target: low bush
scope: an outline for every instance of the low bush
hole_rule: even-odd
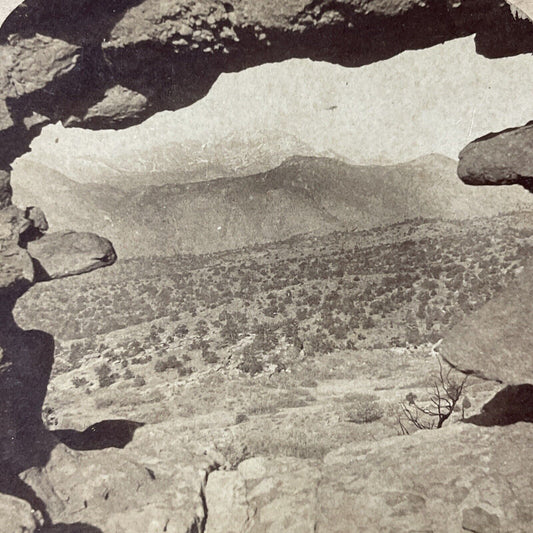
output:
[[[377,400],[376,396],[369,394],[364,394],[354,393],[352,394],[347,394],[343,400],[343,405],[345,420],[351,422],[359,424],[370,423],[378,420],[383,417],[384,412]]]

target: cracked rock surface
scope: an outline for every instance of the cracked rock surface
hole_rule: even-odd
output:
[[[90,452],[73,451],[60,443],[55,447],[45,467],[27,470],[21,477],[23,481],[34,490],[37,496],[46,502],[46,509],[54,524],[78,522],[90,524],[96,530],[108,533],[137,532],[153,532],[184,533],[201,530],[205,517],[202,498],[203,484],[208,473],[215,463],[199,450],[185,450],[168,448],[162,457],[155,454],[147,458],[147,452],[152,450],[153,443],[145,452],[141,443],[168,436],[163,428],[155,435],[153,427],[127,450],[112,448]]]
[[[533,510],[533,491],[528,481],[533,473],[528,457],[528,449],[533,443],[533,432],[528,425],[519,424],[510,428],[481,428],[465,425],[451,427],[439,432],[421,432],[409,438],[396,437],[372,444],[347,446],[328,454],[322,463],[292,458],[255,458],[244,461],[235,472],[214,472],[209,478],[206,489],[208,513],[206,532],[323,532],[430,531],[437,533],[456,531],[528,531]]]
[[[453,531],[528,531],[533,509],[531,502],[533,492],[528,481],[533,473],[527,457],[527,448],[533,444],[533,433],[530,427],[520,424],[510,429],[494,428],[476,428],[465,425],[456,426],[440,432],[422,432],[409,438],[396,437],[376,444],[347,446],[327,455],[322,463],[290,458],[278,459],[254,458],[241,463],[235,472],[214,472],[209,478],[206,489],[208,510],[207,532],[274,532],[278,531],[339,533],[349,531],[431,531],[438,533]],[[508,453],[517,459],[507,462]]]

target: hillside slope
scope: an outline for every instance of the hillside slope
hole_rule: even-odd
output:
[[[528,193],[518,188],[491,190],[465,186],[456,178],[456,162],[443,156],[433,154],[408,163],[391,166],[355,166],[330,158],[293,156],[274,169],[253,175],[182,184],[149,186],[133,191],[125,191],[103,184],[81,184],[34,162],[21,162],[15,183],[15,201],[21,205],[39,204],[45,211],[53,228],[97,231],[114,242],[120,256],[169,255],[176,253],[205,253],[248,246],[285,239],[298,234],[325,234],[335,230],[364,229],[415,218],[466,219],[477,216],[490,216],[532,205]]]

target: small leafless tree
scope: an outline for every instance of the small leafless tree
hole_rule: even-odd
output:
[[[400,403],[401,410],[398,419],[402,434],[407,436],[410,432],[408,425],[424,430],[441,428],[454,411],[464,391],[468,376],[464,376],[458,381],[454,378],[457,373],[451,366],[445,370],[438,354],[439,372],[433,384],[429,399],[423,403],[418,400],[416,395],[411,392],[406,397],[406,403]],[[463,410],[468,407],[465,402]],[[464,402],[469,400],[465,397]]]

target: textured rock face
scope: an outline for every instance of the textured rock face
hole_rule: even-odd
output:
[[[20,234],[30,227],[30,222],[26,220],[22,211],[13,206],[10,206],[0,210],[0,296],[2,292],[11,291],[18,291],[23,290],[29,286],[34,280],[34,271],[31,258],[27,252],[18,246],[19,238]]]
[[[41,281],[79,274],[113,264],[116,259],[116,254],[110,242],[94,234],[69,232],[55,233],[42,236],[48,227],[44,213],[38,208],[28,208],[25,212],[12,205],[0,211],[0,293],[25,291],[34,281]],[[19,246],[25,246],[26,250]]]
[[[44,503],[53,523],[82,523],[107,533],[168,531],[173,532],[203,531],[210,533],[324,532],[429,531],[444,533],[452,531],[501,532],[528,532],[533,514],[533,489],[530,482],[533,470],[529,457],[533,439],[533,427],[522,422],[503,428],[479,427],[469,424],[457,424],[438,431],[422,431],[408,437],[394,437],[378,442],[349,445],[330,453],[322,460],[286,457],[246,459],[233,471],[217,471],[219,463],[197,444],[180,440],[176,426],[170,422],[137,429],[129,445],[123,449],[109,449],[92,452],[73,451],[60,444],[52,451],[45,467],[28,469],[20,477]]]
[[[510,428],[478,428],[464,424],[437,431],[418,433],[408,438],[393,438],[370,446],[356,445],[340,449],[327,455],[323,463],[289,458],[279,459],[254,458],[241,463],[236,472],[215,472],[209,477],[205,498],[209,509],[206,532],[320,532],[431,531],[435,533],[454,531],[502,531],[525,532],[529,530],[533,511],[532,499],[533,493],[529,481],[533,472],[528,456],[528,449],[533,443],[533,431],[530,425],[518,424]]]
[[[204,492],[205,477],[218,464],[203,454],[175,446],[175,428],[141,428],[125,450],[75,452],[58,443],[42,426],[41,411],[53,357],[53,339],[41,332],[21,332],[12,321],[13,297],[35,281],[81,273],[113,263],[115,255],[109,242],[89,234],[42,235],[48,224],[38,211],[21,211],[12,206],[8,165],[28,149],[30,141],[49,122],[89,128],[121,128],[137,123],[159,110],[183,107],[204,96],[219,74],[290,57],[308,57],[355,66],[382,59],[406,49],[429,46],[451,38],[476,33],[478,50],[491,58],[533,50],[533,28],[527,19],[515,18],[505,3],[498,0],[407,0],[273,1],[238,0],[231,2],[180,0],[72,0],[28,0],[0,30],[0,342],[3,361],[12,365],[0,378],[0,397],[10,399],[0,408],[0,483],[7,485],[19,475],[35,498],[45,501],[51,529],[82,532],[161,531],[174,532],[201,531],[207,518],[207,531],[437,531],[529,531],[533,515],[532,466],[528,459],[533,441],[532,427],[525,424],[493,429],[462,426],[364,446],[352,446],[328,455],[324,462],[293,459],[253,459],[243,462],[236,472],[212,473]],[[530,346],[527,339],[518,347],[526,362],[523,368],[506,367],[484,339],[469,340],[472,351],[486,355],[475,368],[485,377],[520,383],[531,379]],[[518,182],[529,186],[527,163],[524,146],[515,140],[515,153],[503,166],[489,161],[489,169],[465,171],[466,181],[482,183]],[[0,526],[12,531],[33,531],[37,525],[26,502],[3,494],[0,498]],[[515,291],[510,300],[516,322],[512,327],[514,341],[529,329],[528,291]],[[509,340],[501,328],[510,317],[505,301],[499,311],[488,310],[485,323],[495,347]],[[505,136],[503,146],[493,153],[505,159]],[[456,362],[461,369],[470,370],[471,364]],[[8,466],[14,477],[5,482]]]
[[[448,362],[462,371],[486,379],[490,379],[512,384],[533,383],[533,338],[531,334],[533,292],[533,266],[529,265],[521,274],[513,285],[494,298],[451,330],[440,347],[440,352]]]
[[[519,184],[533,191],[533,156],[531,148],[533,144],[533,122],[524,126],[485,136],[471,143],[461,152],[458,170],[459,177],[467,184],[478,185],[506,185]]]
[[[204,485],[208,474],[216,465],[215,460],[204,453],[201,447],[177,445],[171,427],[161,425],[137,430],[133,442],[124,450],[112,448],[90,452],[74,451],[59,443],[52,452],[45,467],[29,469],[21,476],[23,480],[47,506],[47,511],[53,523],[70,523],[75,520],[92,525],[95,529],[106,533],[147,532],[187,533],[193,531],[200,531],[205,519],[203,496]]]

